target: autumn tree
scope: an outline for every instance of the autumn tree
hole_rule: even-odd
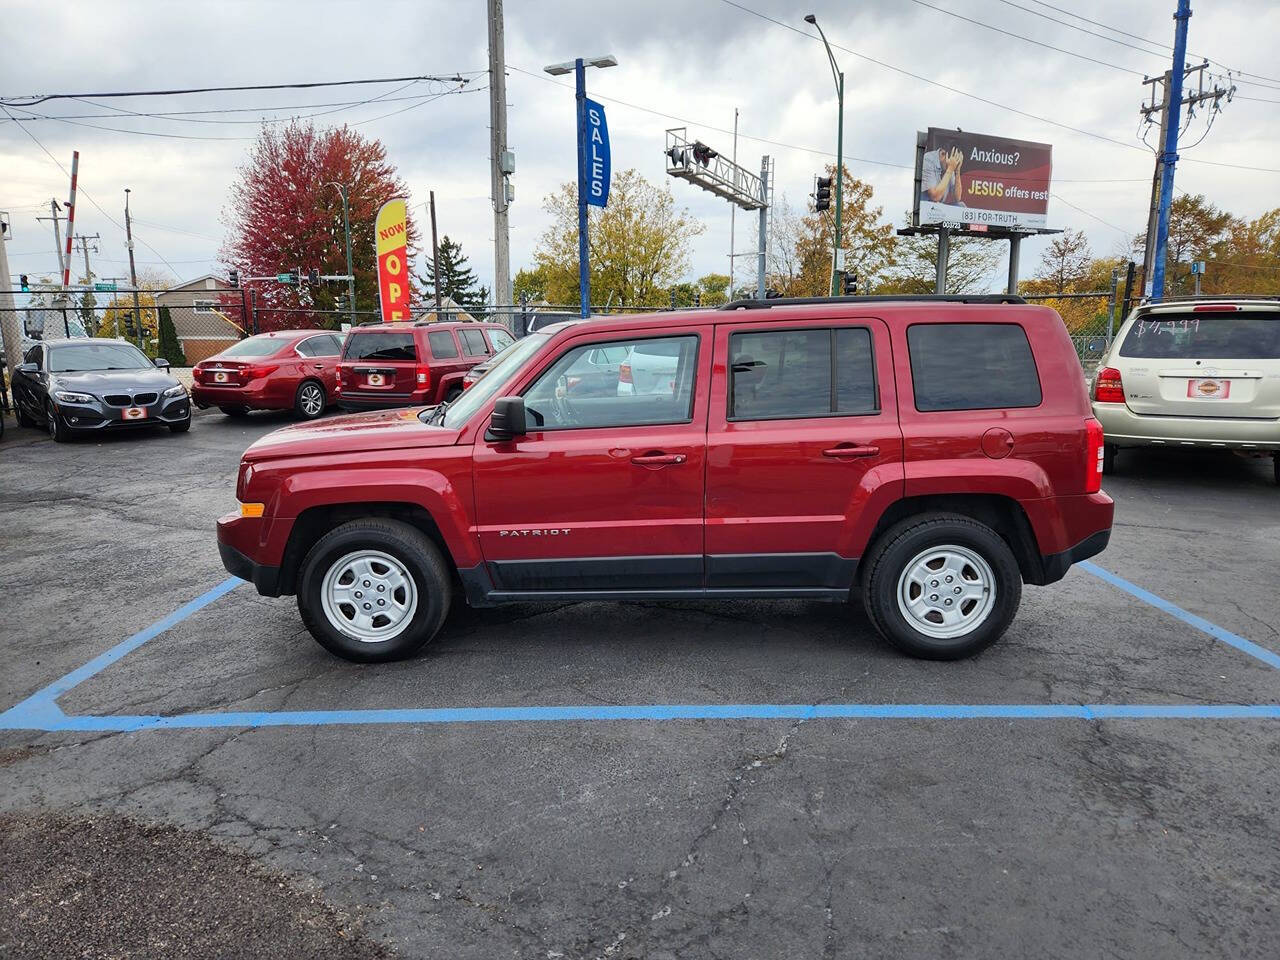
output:
[[[1208,261],[1202,289],[1206,293],[1220,294],[1225,293],[1267,295],[1280,295],[1280,207],[1262,214],[1252,221],[1237,220],[1233,223],[1219,257]]]
[[[805,216],[797,215],[785,202],[774,213],[774,248],[766,284],[785,296],[824,296],[830,294],[834,239],[834,209],[819,213],[811,208]],[[870,185],[853,177],[845,167],[844,172],[840,246],[847,251],[846,268],[859,274],[859,289],[868,289],[880,283],[894,264],[895,238],[892,224],[882,220],[883,208],[872,204],[873,192]],[[835,177],[835,166],[829,164],[825,174]]]
[[[376,310],[378,302],[374,226],[378,209],[388,200],[409,195],[379,141],[367,139],[346,127],[322,129],[295,121],[280,129],[264,126],[240,170],[222,219],[228,231],[220,259],[246,276],[270,276],[302,267],[304,271],[317,269],[323,274],[346,273],[342,201],[335,183],[346,185],[348,192],[357,309]],[[281,311],[262,316],[262,330],[315,323],[305,308],[335,309],[337,297],[346,293],[346,284],[322,281],[317,287],[304,283],[294,286],[265,282],[256,285],[259,306]],[[418,242],[413,220],[408,221],[408,257],[412,259]]]
[[[1191,262],[1198,260],[1223,259],[1229,237],[1239,224],[1237,218],[1213,205],[1201,194],[1192,195],[1184,194],[1174,198],[1170,206],[1168,236],[1166,248],[1165,296],[1190,295],[1194,292],[1194,281],[1191,272]],[[1141,264],[1145,251],[1145,234],[1139,234],[1134,241],[1135,258]]]
[[[1054,238],[1042,254],[1040,266],[1035,276],[1046,283],[1051,292],[1061,293],[1078,290],[1080,281],[1086,276],[1092,258],[1088,240],[1084,232],[1068,228]]]
[[[880,294],[922,295],[935,293],[938,242],[936,234],[896,237],[893,265],[869,292]],[[952,234],[949,239],[946,293],[952,294],[985,292],[990,289],[993,275],[1001,258],[1000,245],[976,235]],[[909,213],[903,223],[910,223]]]
[[[669,190],[654,186],[633,168],[613,175],[607,208],[589,207],[589,268],[592,300],[599,304],[611,303],[615,307],[665,305],[670,290],[688,269],[692,238],[706,229],[684,209],[678,209]],[[540,238],[534,252],[535,272],[520,271],[525,278],[539,276],[542,296],[554,304],[579,304],[577,204],[576,183],[567,183],[545,198],[543,207],[553,220]]]
[[[487,305],[489,294],[488,288],[479,284],[468,258],[462,251],[461,244],[444,235],[439,242],[439,276],[441,296],[450,298],[459,305],[474,314]],[[424,290],[423,297],[429,300],[435,297],[435,260],[427,255],[425,269],[418,279]]]

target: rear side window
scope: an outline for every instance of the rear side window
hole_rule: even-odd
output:
[[[469,356],[482,356],[487,355],[489,351],[483,333],[477,329],[462,329],[457,331],[463,342],[464,352]]]
[[[1163,359],[1280,359],[1280,313],[1269,316],[1231,312],[1215,313],[1160,314],[1158,319],[1139,320],[1133,324],[1121,345],[1120,356],[1138,358]]]
[[[1042,402],[1041,387],[1031,349],[1024,330],[1017,324],[946,323],[912,325],[907,333],[916,409],[923,412],[1034,407]]]
[[[730,420],[794,419],[877,413],[877,392],[870,330],[863,327],[734,333],[730,338],[731,380],[728,416]]]
[[[447,330],[431,332],[427,335],[432,356],[436,359],[449,359],[459,357],[459,352],[452,333]]]
[[[413,335],[409,332],[377,332],[354,334],[348,337],[345,348],[344,359],[351,360],[403,361],[415,361],[417,357]]]

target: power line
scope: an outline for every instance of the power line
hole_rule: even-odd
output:
[[[1056,24],[1067,27],[1092,36],[1154,56],[1163,58],[1167,56],[1167,51],[1154,51],[1090,30],[1021,5],[1010,0],[997,0],[1006,5],[1044,19]],[[1101,26],[1094,21],[1085,20],[1085,22]],[[1156,42],[1143,40],[1142,42],[1154,44]]]
[[[832,42],[832,47],[905,76],[1000,109],[1049,125],[1128,149],[1147,153],[1146,149],[1138,144],[1121,141],[1109,136],[1082,129],[1005,104],[943,83]],[[720,0],[724,3],[751,15],[791,31],[809,39],[820,42],[818,37],[783,21],[774,18],[747,7],[733,0]],[[1259,172],[1280,173],[1280,168],[1263,168],[1195,158],[1186,158],[1186,162]]]
[[[1067,200],[1057,193],[1051,193],[1052,197],[1057,200],[1104,225],[1121,233],[1128,237],[1133,236],[1132,232],[1119,227],[1081,207]]]
[[[983,28],[1051,50],[1115,70],[1139,76],[1145,75],[1141,72],[1107,61],[1098,59],[1034,39],[934,5],[923,0],[911,0],[916,4]]]
[[[56,99],[99,99],[181,95],[216,92],[230,92],[312,88],[382,83],[398,83],[408,81],[433,80],[466,84],[471,80],[456,73],[450,77],[428,75],[301,83],[248,85],[138,91],[84,93],[65,93],[38,95],[34,94],[18,97],[25,103],[19,103],[10,98],[0,98],[0,105],[17,107],[30,106]]]

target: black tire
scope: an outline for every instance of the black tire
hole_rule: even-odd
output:
[[[34,420],[25,413],[22,403],[15,396],[13,400],[13,404],[16,421],[19,427],[28,428],[43,429],[43,425]]]
[[[327,407],[327,400],[323,386],[318,380],[311,379],[302,381],[295,395],[294,411],[299,418],[305,420],[311,420],[316,419],[323,415]]]
[[[58,416],[52,402],[46,404],[46,430],[53,441],[57,443],[69,442],[73,437],[70,429],[62,418]]]
[[[880,634],[897,649],[913,657],[936,660],[953,660],[971,656],[990,646],[1006,631],[1020,605],[1022,581],[1019,565],[1005,540],[990,527],[969,518],[954,514],[932,513],[905,519],[884,532],[863,560],[862,596],[867,615]],[[985,617],[963,634],[950,638],[936,638],[916,626],[899,608],[898,585],[907,567],[925,550],[945,545],[959,546],[986,562],[993,579],[995,596]],[[965,570],[982,575],[976,566],[968,565]],[[939,597],[948,589],[963,589],[941,587]]]
[[[169,428],[172,433],[185,433],[189,431],[192,423],[192,417],[189,415],[184,421],[168,424]]]
[[[248,409],[244,407],[223,406],[219,406],[219,410],[228,417],[235,418],[242,418],[248,416]]]
[[[304,624],[318,642],[336,656],[355,662],[384,662],[410,657],[435,636],[447,616],[452,597],[452,578],[447,564],[435,544],[415,527],[399,521],[380,518],[368,518],[344,523],[325,534],[308,552],[302,563],[298,579],[297,604]],[[326,614],[322,596],[326,574],[340,561],[361,550],[373,550],[390,556],[404,566],[416,589],[417,608],[400,631],[387,639],[372,641],[361,640],[346,632]]]
[[[1102,469],[1104,475],[1111,475],[1115,473],[1115,462],[1118,449],[1114,444],[1104,443],[1103,448],[1103,462]]]

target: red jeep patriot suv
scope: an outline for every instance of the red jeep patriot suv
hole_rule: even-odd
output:
[[[1100,491],[1102,438],[1070,338],[1056,312],[1003,297],[864,299],[741,302],[716,310],[560,322],[520,340],[482,379],[448,405],[364,414],[281,429],[255,442],[243,456],[235,492],[242,508],[217,523],[224,566],[268,596],[296,593],[303,622],[325,648],[349,660],[376,661],[408,656],[434,637],[459,591],[472,606],[539,600],[734,598],[861,598],[873,625],[892,645],[913,656],[950,660],[978,652],[1002,636],[1018,609],[1023,583],[1048,584],[1107,545],[1114,503]],[[636,389],[632,364],[646,369],[646,389]]]

